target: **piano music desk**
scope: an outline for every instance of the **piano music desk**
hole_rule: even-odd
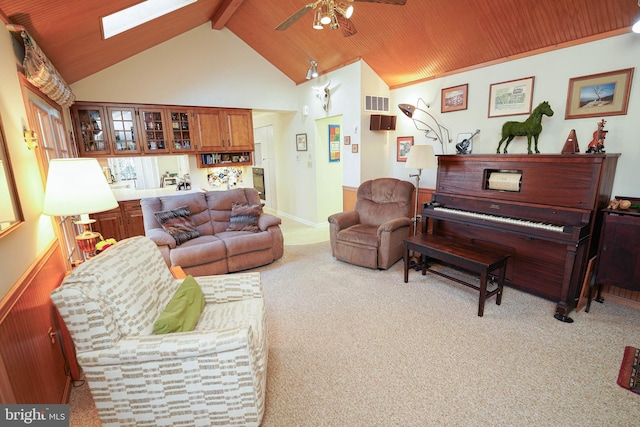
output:
[[[408,282],[410,251],[419,252],[422,269],[422,275],[426,275],[427,270],[433,273],[457,282],[479,291],[478,316],[483,317],[485,301],[496,294],[496,305],[501,304],[506,267],[509,255],[491,248],[459,242],[436,235],[423,233],[404,239],[404,283]],[[429,258],[438,260],[479,276],[480,280],[479,286],[438,271],[428,268],[427,262]],[[491,291],[487,291],[487,281],[491,275],[496,277],[498,284],[497,288]]]

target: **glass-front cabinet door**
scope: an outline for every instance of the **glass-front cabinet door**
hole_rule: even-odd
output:
[[[136,122],[136,110],[132,107],[107,107],[107,114],[110,120],[112,135],[112,154],[122,154],[127,155],[141,152],[139,141],[139,135]]]
[[[79,155],[91,156],[108,155],[111,151],[107,135],[105,116],[105,110],[103,106],[82,105],[72,107],[72,111],[76,122],[76,127]]]
[[[170,131],[172,136],[171,143],[171,151],[174,153],[194,152],[196,147],[196,132],[194,131],[193,118],[193,111],[185,109],[169,109],[168,111],[170,127],[171,127]]]
[[[163,109],[156,108],[140,107],[139,112],[143,128],[141,132],[142,137],[143,151],[147,153],[154,153],[161,154],[169,152],[169,146],[170,134],[168,137],[168,130],[166,124],[165,115]]]

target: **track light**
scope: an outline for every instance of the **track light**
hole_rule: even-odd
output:
[[[315,60],[311,60],[310,64],[311,64],[307,72],[306,77],[307,80],[318,77],[317,65],[318,65],[316,61]]]
[[[637,16],[636,20],[632,27],[632,31],[635,33],[640,33],[640,11]],[[640,0],[638,0],[638,6],[640,9]]]

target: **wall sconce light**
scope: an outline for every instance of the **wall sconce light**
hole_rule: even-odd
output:
[[[398,107],[406,116],[412,119],[416,129],[425,132],[425,136],[430,139],[440,142],[443,154],[446,154],[444,141],[451,142],[450,133],[448,129],[439,123],[435,117],[425,110],[431,106],[421,98],[419,98],[415,106],[410,104],[399,104]],[[424,103],[424,108],[420,108],[420,102]],[[430,136],[431,131],[436,136]],[[423,114],[417,115],[416,112],[419,112]],[[421,115],[424,117],[416,117]]]
[[[318,65],[316,61],[315,60],[311,60],[310,64],[311,64],[307,72],[306,77],[307,80],[318,77],[317,65]]]
[[[24,139],[27,146],[30,150],[36,148],[38,144],[37,135],[33,130],[30,131],[26,129],[24,129]]]
[[[640,33],[640,11],[637,15],[636,20],[632,27],[632,31],[635,33]],[[640,9],[640,0],[638,0],[638,6]]]

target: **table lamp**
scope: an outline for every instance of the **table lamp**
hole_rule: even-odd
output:
[[[77,225],[82,226],[82,232],[76,236],[76,241],[86,258],[93,256],[96,252],[95,244],[103,238],[100,234],[91,230],[91,224],[96,221],[89,218],[89,214],[100,212],[116,208],[118,204],[107,182],[97,159],[93,158],[68,158],[66,159],[54,159],[50,161],[43,208],[43,213],[52,216],[80,216],[79,220],[73,221]]]
[[[437,168],[437,163],[433,147],[432,145],[413,145],[410,150],[405,166],[406,168],[417,169],[418,173],[409,175],[410,178],[415,177],[416,179],[416,190],[414,218],[414,236],[417,232],[418,210],[418,199],[419,185],[422,169]]]

